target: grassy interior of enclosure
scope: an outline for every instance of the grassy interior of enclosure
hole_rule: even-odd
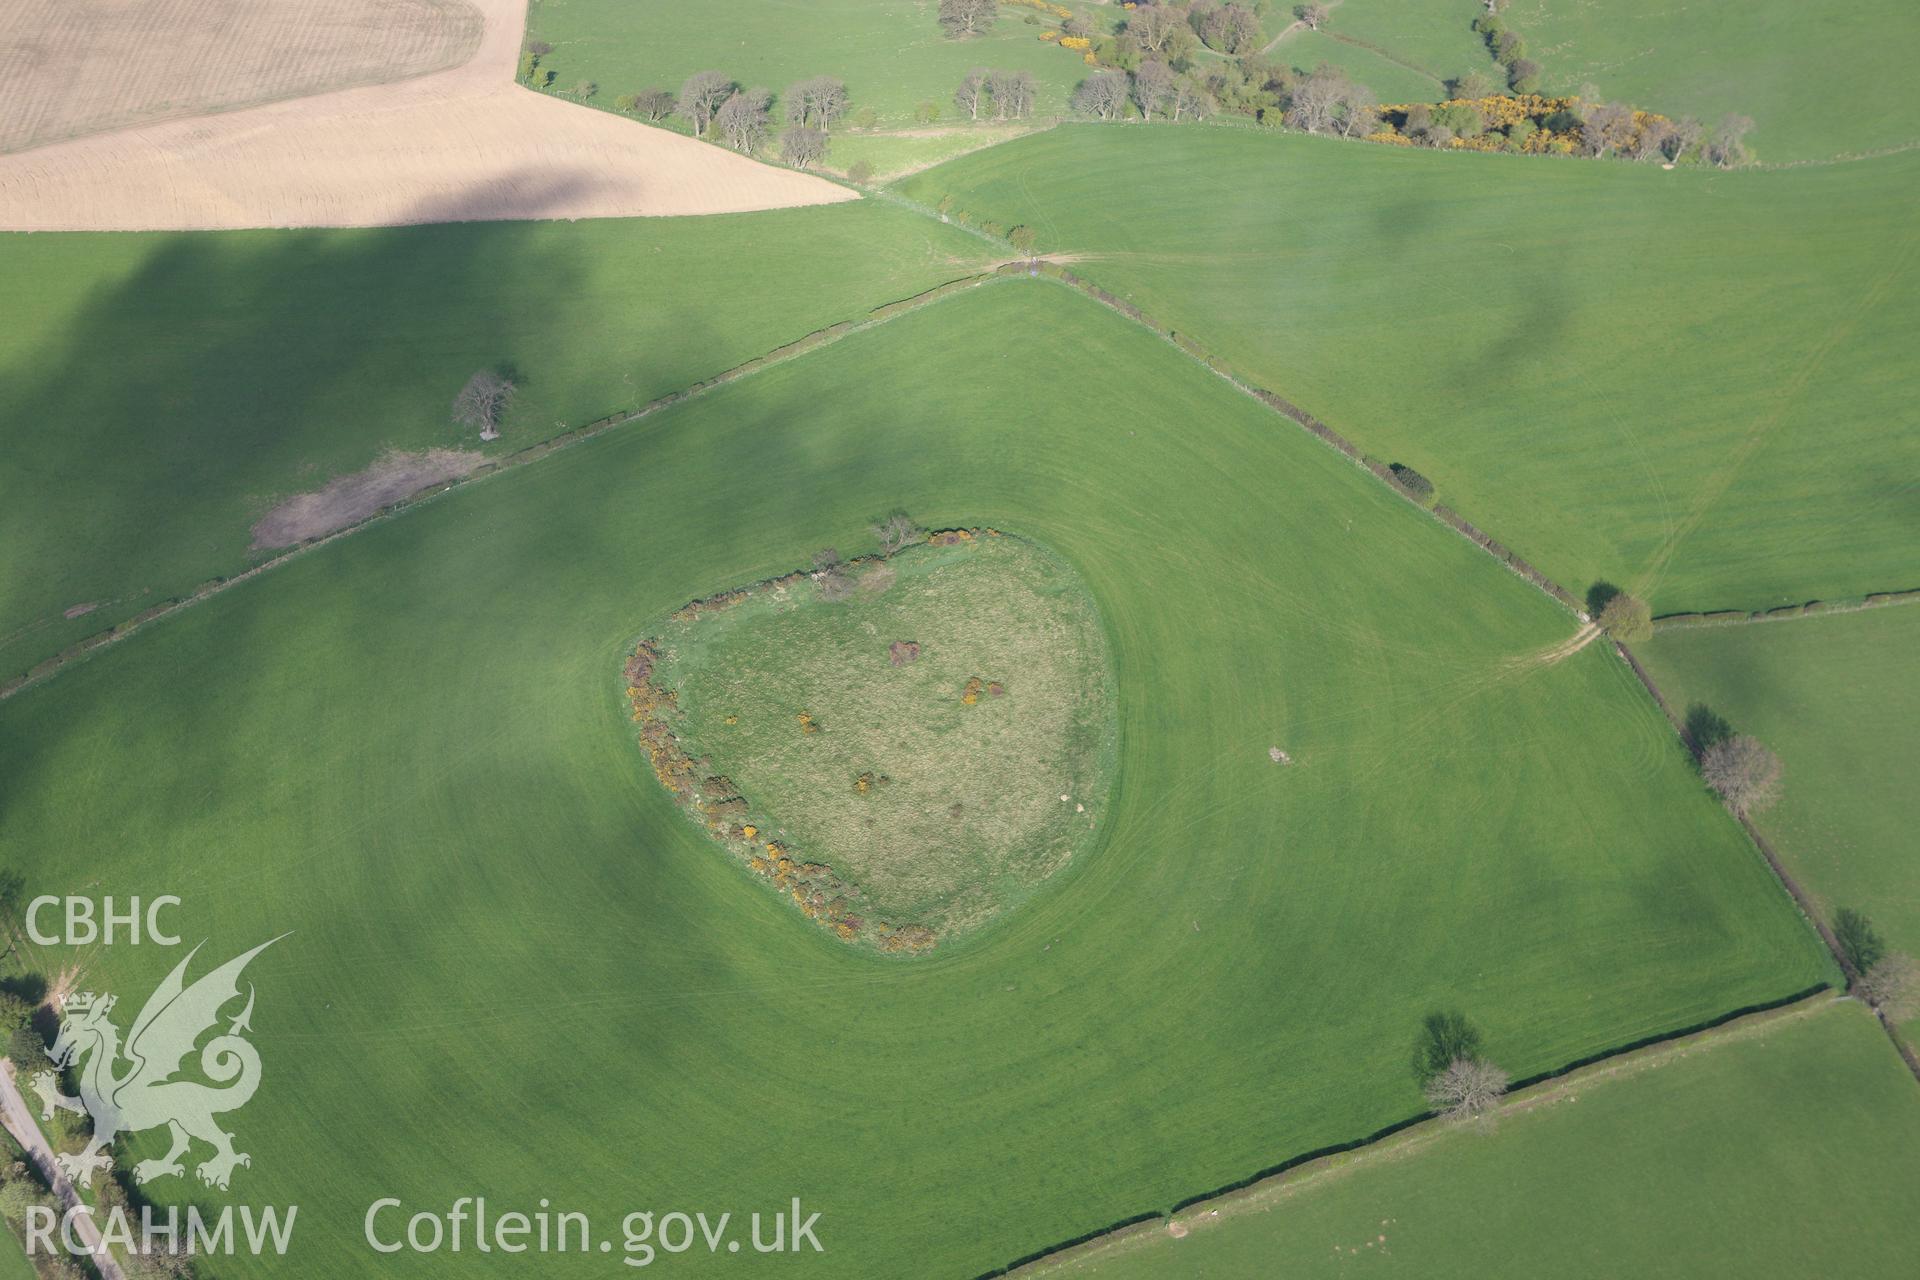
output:
[[[933,103],[943,124],[965,120],[951,98],[961,79],[974,67],[1031,71],[1037,83],[1036,117],[1064,114],[1074,87],[1091,71],[1080,54],[1037,38],[1042,31],[1058,31],[1058,20],[1019,6],[1004,4],[990,34],[970,40],[947,39],[937,20],[937,5],[896,0],[736,0],[690,5],[677,0],[535,0],[528,15],[529,35],[552,45],[540,68],[555,71],[559,90],[589,79],[599,86],[594,105],[610,106],[615,97],[654,86],[677,92],[686,77],[701,70],[721,70],[741,84],[783,92],[791,83],[814,76],[831,75],[846,82],[854,111],[869,107],[882,124],[913,124],[920,103]],[[1111,22],[1099,6],[1078,5],[1098,22]]]
[[[1132,325],[1043,280],[974,290],[372,527],[181,613],[0,705],[0,847],[31,893],[179,894],[178,929],[222,957],[292,929],[249,968],[264,1083],[232,1125],[254,1160],[234,1184],[247,1203],[301,1205],[294,1255],[213,1260],[208,1276],[449,1276],[497,1272],[478,1253],[374,1255],[361,1225],[375,1196],[442,1211],[462,1194],[525,1209],[542,1197],[610,1224],[638,1205],[769,1211],[801,1195],[828,1252],[790,1258],[795,1275],[965,1275],[1408,1117],[1424,1107],[1406,1060],[1421,1017],[1440,1007],[1466,1011],[1499,1064],[1521,1077],[1833,978],[1826,956],[1732,822],[1697,786],[1680,746],[1629,673],[1597,645],[1554,665],[1534,658],[1573,632],[1567,614],[1359,469]],[[930,526],[991,526],[1044,543],[1076,569],[1105,618],[1117,689],[1119,762],[1099,845],[974,944],[902,964],[837,943],[727,866],[638,765],[617,669],[640,624],[720,585],[775,577],[899,505]],[[118,947],[14,956],[47,972],[84,960],[86,983],[133,1000],[179,959],[171,948]],[[605,1275],[599,1253],[543,1256],[543,1275]],[[728,1264],[689,1253],[678,1269],[716,1275]],[[158,1155],[164,1135],[146,1134],[122,1158]]]
[[[0,84],[0,152],[20,150],[81,135],[364,85],[384,83],[458,65],[472,56],[481,39],[482,15],[463,0],[192,0],[188,3],[131,6],[111,0],[13,0],[0,8],[0,60],[8,69]]]
[[[1738,732],[1753,735],[1773,749],[1785,765],[1781,800],[1755,819],[1802,885],[1831,913],[1845,906],[1866,912],[1893,948],[1920,957],[1920,791],[1914,785],[1915,762],[1920,760],[1920,607],[1904,606],[1776,623],[1663,631],[1635,651],[1678,712],[1702,704]]]
[[[819,329],[979,269],[982,245],[970,236],[872,201],[726,217],[525,224],[491,223],[360,231],[0,236],[0,376],[7,384],[0,423],[0,679],[197,583],[247,567],[251,525],[273,501],[365,467],[388,449],[482,448],[475,431],[452,423],[448,406],[470,374],[483,366],[512,372],[520,390],[491,454],[505,453],[687,386]],[[73,620],[62,612],[89,603],[99,607]]]
[[[1634,588],[1661,610],[1774,605],[1909,586],[1920,577],[1913,527],[1920,516],[1920,432],[1891,429],[1913,419],[1906,371],[1920,335],[1920,312],[1910,304],[1920,239],[1911,211],[1920,187],[1920,154],[1790,172],[1671,171],[1620,163],[1420,152],[1240,129],[1067,126],[954,161],[902,183],[907,195],[998,223],[1034,227],[1041,250],[1079,254],[1076,270],[1222,358],[1248,379],[1292,399],[1383,460],[1409,463],[1434,481],[1441,498],[1578,594],[1598,578]]]
[[[1920,1179],[1920,1094],[1873,1020],[1857,1003],[1839,1002],[1724,1043],[1705,1043],[1659,1065],[1583,1081],[1488,1128],[1453,1128],[1423,1146],[1312,1179],[1291,1191],[1198,1223],[1182,1240],[1161,1233],[1045,1274],[1120,1280],[1198,1280],[1202,1277],[1395,1275],[1526,1280],[1545,1275],[1726,1276],[1894,1276],[1907,1270],[1920,1243],[1920,1221],[1912,1212],[1912,1189]]]
[[[1590,84],[1607,100],[1621,100],[1677,118],[1690,114],[1711,125],[1729,112],[1749,116],[1757,123],[1747,140],[1760,160],[1771,162],[1817,159],[1920,141],[1901,71],[1920,55],[1920,11],[1904,0],[1872,0],[1841,6],[1809,6],[1794,0],[1759,0],[1740,7],[1736,21],[1718,6],[1651,0],[1512,0],[1502,20],[1526,39],[1527,57],[1543,66],[1546,90],[1574,95]],[[1325,31],[1358,40],[1446,79],[1478,68],[1498,80],[1502,74],[1471,24],[1484,7],[1472,0],[1342,0],[1332,11]]]
[[[752,808],[744,817],[797,861],[825,863],[860,891],[851,909],[870,924],[921,924],[948,940],[976,928],[1023,899],[1090,844],[1104,815],[1115,749],[1106,645],[1094,604],[1067,564],[1019,538],[984,535],[953,545],[916,547],[856,570],[858,586],[846,601],[823,600],[813,581],[764,588],[723,609],[666,625],[654,633],[664,653],[653,680],[677,696],[667,718],[685,751],[736,787]]]

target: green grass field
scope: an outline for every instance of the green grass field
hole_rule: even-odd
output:
[[[1734,826],[1692,780],[1682,750],[1628,672],[1597,645],[1555,666],[1534,657],[1573,632],[1566,614],[1345,460],[1134,327],[1047,281],[1013,280],[961,295],[536,464],[465,487],[208,600],[0,705],[0,846],[34,893],[180,894],[179,929],[218,959],[292,929],[249,970],[265,1083],[232,1125],[252,1158],[235,1198],[301,1206],[296,1254],[272,1265],[220,1260],[211,1277],[492,1274],[477,1254],[373,1256],[361,1220],[375,1196],[442,1211],[461,1194],[527,1209],[543,1196],[612,1224],[628,1209],[770,1210],[797,1196],[819,1213],[826,1254],[795,1260],[796,1274],[965,1275],[1419,1112],[1406,1054],[1422,1014],[1464,1008],[1501,1064],[1520,1077],[1834,978],[1824,953]],[[618,670],[643,621],[705,592],[782,572],[898,505],[930,525],[984,524],[1040,539],[1076,567],[1103,609],[1118,682],[1120,758],[1105,842],[998,927],[904,965],[839,945],[715,857],[637,760]],[[135,999],[178,958],[149,945],[89,951],[85,982]],[[608,1258],[544,1257],[541,1275],[607,1274]],[[51,973],[76,957],[42,950],[15,959]],[[725,1269],[690,1253],[688,1274]]]
[[[1836,1003],[1724,1043],[1706,1043],[1677,1058],[1572,1085],[1548,1102],[1507,1115],[1490,1131],[1451,1129],[1416,1151],[1382,1153],[1198,1224],[1184,1240],[1157,1232],[1122,1249],[1043,1272],[1050,1276],[1094,1276],[1106,1280],[1218,1280],[1273,1276],[1533,1277],[1563,1275],[1827,1277],[1904,1275],[1920,1243],[1912,1189],[1920,1177],[1920,1096],[1875,1023],[1856,1003]]]
[[[742,84],[782,92],[795,81],[819,75],[837,76],[847,84],[855,112],[870,107],[881,124],[910,125],[921,102],[935,103],[942,124],[963,120],[951,97],[970,68],[985,67],[1032,71],[1038,86],[1036,116],[1064,114],[1073,89],[1091,70],[1078,54],[1038,40],[1039,32],[1058,29],[1058,22],[1032,10],[1005,4],[990,35],[970,40],[947,40],[936,20],[936,4],[905,0],[729,0],[691,5],[675,0],[536,0],[528,16],[529,35],[554,46],[541,65],[557,72],[559,88],[590,78],[600,86],[596,104],[605,106],[621,94],[657,86],[676,93],[687,76],[701,70],[721,70]],[[1102,17],[1099,6],[1080,5],[1082,11]],[[1029,13],[1041,23],[1027,25]]]
[[[1443,81],[1449,73],[1429,74],[1417,64],[1409,65],[1375,49],[1334,38],[1338,25],[1331,21],[1323,31],[1303,30],[1287,37],[1269,56],[1301,70],[1310,71],[1324,62],[1345,69],[1352,79],[1372,89],[1382,103],[1403,103],[1437,101],[1445,96]]]
[[[0,1242],[0,1280],[37,1280],[36,1273],[25,1252],[24,1239],[9,1225],[5,1230],[8,1239]]]
[[[449,422],[450,401],[474,369],[491,364],[515,369],[522,390],[493,453],[510,451],[696,382],[808,333],[980,268],[983,247],[976,239],[892,208],[868,203],[716,218],[442,226],[369,231],[0,237],[0,274],[15,285],[0,303],[0,373],[10,389],[0,413],[0,443],[11,464],[0,470],[0,681],[70,643],[252,561],[249,527],[273,500],[365,466],[388,447],[480,446],[475,433]],[[75,620],[62,612],[91,602],[101,607]]]
[[[1009,141],[1029,131],[1028,125],[1018,124],[972,126],[958,123],[929,128],[894,131],[839,131],[832,134],[825,167],[844,175],[856,164],[864,161],[871,168],[874,181],[885,181],[921,170],[966,153]]]
[[[1590,83],[1607,97],[1676,117],[1692,114],[1711,125],[1728,113],[1744,114],[1757,123],[1748,141],[1761,161],[1789,163],[1920,142],[1920,127],[1908,105],[1902,71],[1920,51],[1920,11],[1901,0],[1873,0],[1837,7],[1812,7],[1789,0],[1765,0],[1741,7],[1736,17],[1713,5],[1677,5],[1658,0],[1512,0],[1504,20],[1526,38],[1530,57],[1544,66],[1547,91],[1574,94]],[[1472,22],[1483,7],[1473,0],[1343,0],[1333,11],[1325,31],[1361,41],[1446,79],[1476,68],[1500,76]]]
[[[1496,75],[1496,70],[1482,38],[1471,29],[1474,19],[1485,7],[1476,0],[1343,0],[1331,10],[1323,31],[1383,52],[1443,80],[1477,69]]]
[[[1775,749],[1786,767],[1780,804],[1755,818],[1799,880],[1831,912],[1846,906],[1866,911],[1895,949],[1920,956],[1920,867],[1915,834],[1920,828],[1920,798],[1913,785],[1913,763],[1920,758],[1920,607],[1907,606],[1774,623],[1664,631],[1635,651],[1677,711],[1699,702]]]
[[[1443,499],[1578,594],[1597,578],[1636,587],[1661,611],[1773,605],[1907,587],[1920,577],[1913,527],[1920,514],[1920,433],[1888,429],[1912,417],[1903,372],[1920,327],[1910,296],[1920,242],[1910,210],[1920,187],[1920,155],[1788,172],[1712,173],[1571,160],[1417,152],[1245,129],[1071,126],[970,156],[910,178],[900,189],[929,205],[948,195],[974,218],[1035,227],[1041,250],[1082,255],[1073,268],[1201,344],[1253,381],[1292,399],[1383,460],[1407,462],[1433,479]]]

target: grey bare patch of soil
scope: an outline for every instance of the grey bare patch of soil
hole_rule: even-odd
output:
[[[426,489],[466,475],[487,460],[483,453],[449,449],[436,449],[417,453],[389,452],[364,470],[335,478],[317,491],[295,495],[278,503],[252,526],[252,549],[256,551],[289,546],[343,529],[378,513],[384,507]]]

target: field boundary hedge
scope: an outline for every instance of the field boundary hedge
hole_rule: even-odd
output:
[[[911,296],[874,307],[857,320],[844,321],[822,328],[682,389],[663,395],[632,410],[613,413],[481,464],[464,477],[438,481],[394,501],[368,517],[283,550],[236,574],[211,578],[185,594],[161,601],[116,625],[75,642],[18,675],[0,683],[0,702],[49,679],[71,664],[154,623],[301,556],[458,488],[536,461],[621,426],[628,425],[742,379],[923,308],[959,293],[1026,273],[1023,264],[1004,264],[972,275],[960,277]]]
[[[1035,1252],[998,1269],[980,1273],[974,1280],[1037,1276],[1112,1249],[1125,1248],[1177,1225],[1198,1227],[1237,1211],[1259,1210],[1322,1177],[1346,1173],[1369,1162],[1423,1146],[1449,1130],[1449,1124],[1430,1112],[1405,1119],[1357,1140],[1309,1152],[1218,1189],[1182,1200],[1167,1210],[1134,1215],[1111,1226]],[[1786,1022],[1814,1015],[1836,1000],[1852,998],[1837,994],[1821,999],[1828,988],[1819,986],[1772,1002],[1735,1010],[1709,1021],[1648,1038],[1519,1082],[1508,1096],[1506,1109],[1525,1110],[1556,1100],[1563,1091],[1607,1077],[1657,1066],[1700,1047],[1732,1043]]]
[[[1587,621],[1583,602],[1499,540],[1476,527],[1443,502],[1423,502],[1400,483],[1388,465],[1366,456],[1354,443],[1320,419],[1281,395],[1243,380],[1228,363],[1185,334],[1158,323],[1138,307],[1056,263],[1037,258],[1030,269],[1075,290],[1154,333],[1241,392],[1286,417],[1361,468],[1373,474],[1392,493],[1458,533],[1581,620]]]
[[[1746,814],[1732,814],[1793,902],[1827,948],[1836,964],[1851,985],[1861,977],[1832,931],[1822,918],[1812,897],[1787,869],[1775,849]],[[1651,676],[1626,647],[1616,642],[1613,647],[1651,696],[1691,756],[1698,760],[1701,746],[1675,711]],[[1920,1082],[1920,1057],[1900,1034],[1896,1025],[1880,1010],[1874,1009],[1874,1014],[1910,1073]]]
[[[1807,617],[1824,616],[1857,612],[1884,607],[1920,603],[1920,589],[1873,593],[1830,601],[1820,600],[1756,611],[1729,610],[1672,614],[1653,619],[1655,631],[1678,630],[1786,621]]]

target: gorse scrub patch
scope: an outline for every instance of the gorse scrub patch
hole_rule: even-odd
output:
[[[1097,834],[1111,775],[1114,742],[1105,640],[1090,596],[1068,565],[1029,542],[992,531],[947,530],[887,557],[847,561],[823,551],[812,569],[690,604],[672,614],[636,651],[625,672],[642,744],[658,777],[692,816],[752,871],[841,938],[896,952],[918,952],[987,923],[1058,871]]]

